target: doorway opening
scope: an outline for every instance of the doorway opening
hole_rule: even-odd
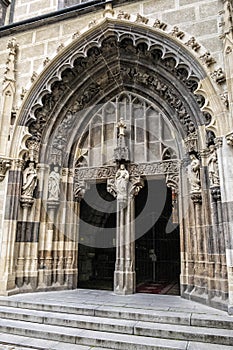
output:
[[[180,269],[180,242],[179,227],[174,215],[172,204],[172,190],[166,186],[165,180],[160,180],[150,180],[146,182],[144,188],[139,192],[135,202],[135,210],[136,218],[143,218],[144,225],[136,225],[136,240],[135,244],[136,250],[136,274],[137,292],[157,294],[167,294],[180,295],[179,281]],[[146,229],[143,231],[143,226]]]
[[[78,259],[78,288],[92,289],[113,290],[113,283],[116,255],[115,239],[116,237],[116,200],[107,191],[106,183],[92,184],[89,189],[85,194],[80,206],[80,223],[79,236]]]

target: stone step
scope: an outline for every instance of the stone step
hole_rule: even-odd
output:
[[[12,346],[14,346],[14,350],[57,350],[111,350],[114,348],[93,347],[75,344],[66,343],[36,338],[31,338],[23,336],[13,335],[9,336],[9,335],[4,333],[0,333],[0,350],[12,350]],[[211,350],[228,350],[232,350],[231,346],[218,345],[212,344],[206,344],[198,342],[187,342],[187,350]],[[170,350],[178,348],[170,347]],[[134,348],[137,350],[137,347]]]
[[[232,330],[180,325],[151,322],[139,321],[133,321],[120,319],[106,318],[93,316],[61,314],[48,312],[47,313],[33,310],[23,310],[12,308],[9,313],[9,310],[2,311],[0,322],[0,331],[15,334],[24,335],[28,335],[37,337],[38,328],[41,328],[41,338],[74,343],[73,338],[73,332],[92,332],[101,335],[107,335],[113,337],[126,335],[127,336],[140,336],[149,338],[154,341],[154,338],[171,339],[183,341],[196,341],[197,337],[202,343],[207,343],[227,345],[233,345],[233,332]],[[60,335],[55,330],[59,328],[64,332],[64,340],[60,339]],[[83,345],[96,345],[91,343],[80,343]],[[51,330],[48,337],[47,329]],[[69,335],[66,340],[66,333]]]
[[[4,317],[7,318],[7,313],[9,313],[9,318],[12,318],[12,310],[16,315],[25,314],[25,317],[33,316],[32,311],[38,311],[68,314],[92,316],[104,318],[122,319],[136,321],[141,321],[184,325],[191,326],[225,329],[233,330],[233,317],[228,315],[208,314],[189,312],[180,312],[165,310],[166,311],[150,309],[138,309],[127,307],[106,306],[92,305],[86,305],[82,304],[74,306],[66,306],[35,303],[30,303],[10,301],[6,302],[0,300],[0,305],[7,305],[5,306],[0,306],[0,317]],[[37,314],[42,317],[43,317],[43,314]],[[30,309],[30,313],[26,312]],[[19,309],[19,312],[15,311]]]
[[[7,334],[9,342],[12,334],[32,338],[37,338],[46,340],[47,339],[56,342],[69,343],[71,350],[74,344],[95,347],[123,350],[155,350],[159,349],[170,350],[186,350],[188,345],[188,341],[184,341],[165,339],[161,339],[139,336],[134,335],[102,332],[66,327],[55,326],[35,323],[20,321],[0,319],[0,331]]]

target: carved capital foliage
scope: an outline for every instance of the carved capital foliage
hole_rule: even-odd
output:
[[[5,177],[7,170],[10,169],[11,165],[11,161],[7,159],[0,158],[0,181],[3,181]]]

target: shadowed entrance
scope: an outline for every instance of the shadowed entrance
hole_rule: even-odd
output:
[[[143,225],[136,226],[136,237],[140,237],[136,241],[136,272],[137,292],[157,294],[175,294],[179,295],[180,255],[180,246],[179,229],[172,205],[172,193],[171,189],[167,188],[164,180],[150,180],[141,191],[136,198],[135,208],[137,217],[143,214],[143,222],[150,222],[150,227],[142,237],[139,230],[143,229]],[[150,191],[153,190],[153,204],[145,208],[148,195],[148,186]],[[164,197],[159,194],[164,191],[166,192]]]

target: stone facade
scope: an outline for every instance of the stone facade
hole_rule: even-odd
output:
[[[70,7],[55,0],[44,1],[16,0],[13,16],[8,6],[5,25],[1,27],[0,66],[1,85],[0,164],[0,294],[7,294],[29,291],[74,288],[78,286],[78,251],[81,201],[93,182],[106,182],[109,192],[119,199],[115,176],[121,164],[125,164],[134,192],[127,192],[127,207],[117,210],[117,247],[126,247],[118,250],[115,274],[115,291],[124,294],[135,292],[134,229],[134,197],[143,185],[142,181],[164,177],[176,200],[179,213],[181,272],[181,296],[233,312],[233,193],[232,189],[233,135],[232,1],[228,0],[209,0],[204,2],[196,0],[94,1],[89,8],[79,2]],[[126,126],[126,143],[116,134],[121,117]],[[10,17],[13,23],[7,24]]]

